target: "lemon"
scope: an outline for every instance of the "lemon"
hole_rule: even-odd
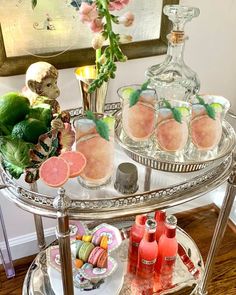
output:
[[[36,119],[30,118],[17,123],[13,128],[12,133],[13,138],[14,137],[19,138],[27,142],[34,143],[36,144],[38,141],[38,137],[42,134],[46,133],[47,131],[47,129],[44,123]]]
[[[222,112],[223,110],[223,106],[219,103],[211,103],[210,106],[214,108],[215,112]]]
[[[186,107],[176,107],[181,113],[182,115],[186,117],[187,116],[189,116],[190,112],[190,110]]]
[[[24,120],[25,116],[29,113],[30,102],[27,98],[18,93],[12,92],[10,92],[0,97],[0,122],[5,125],[12,125],[12,126],[21,121]]]
[[[115,123],[115,117],[111,116],[106,116],[108,117],[103,118],[103,121],[108,125],[109,129],[110,130],[114,129]]]
[[[123,99],[129,99],[131,94],[132,93],[136,90],[130,87],[128,87],[122,90],[122,95]]]

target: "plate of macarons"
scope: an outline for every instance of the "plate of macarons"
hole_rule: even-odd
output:
[[[112,252],[120,246],[122,242],[120,231],[115,227],[104,223],[99,225],[89,232],[88,228],[81,221],[70,221],[71,239],[71,252],[74,283],[75,287],[85,290],[93,289],[116,271],[118,264],[114,256],[112,258]],[[47,261],[48,265],[59,272],[61,271],[61,266],[59,250],[59,246],[51,246],[46,251]]]

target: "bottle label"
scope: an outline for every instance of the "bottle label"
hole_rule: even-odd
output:
[[[154,259],[150,261],[143,259],[141,259],[141,263],[147,265],[151,265],[155,264],[157,259]]]
[[[166,261],[175,261],[176,260],[176,256],[168,256],[163,259]]]
[[[132,242],[132,246],[135,247],[139,247],[139,243],[135,242]]]

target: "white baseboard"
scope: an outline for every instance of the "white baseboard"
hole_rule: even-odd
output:
[[[39,251],[37,243],[37,237],[35,232],[13,238],[9,239],[9,244],[11,252],[12,258],[14,260],[24,257],[32,255],[38,253]],[[53,228],[48,228],[44,230],[45,238],[47,244],[49,244],[50,243],[56,239],[55,232],[55,227],[51,227]],[[1,243],[0,244],[0,248],[4,250],[4,246],[3,242]]]
[[[16,237],[11,239],[9,239],[9,243],[13,260],[32,255],[38,252],[37,240],[36,233],[30,233],[25,235]],[[224,185],[205,195],[190,202],[168,209],[167,212],[170,214],[175,214],[175,213],[203,206],[214,202],[218,207],[221,207],[222,202],[225,192],[225,187]],[[44,230],[45,234],[46,243],[48,244],[56,239],[55,232],[55,227],[50,228]],[[236,224],[236,203],[235,201],[230,217],[232,221]],[[3,243],[0,243],[0,248],[3,248]]]

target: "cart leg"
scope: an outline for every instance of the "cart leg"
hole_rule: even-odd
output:
[[[37,237],[38,245],[40,251],[45,249],[46,245],[44,233],[43,223],[42,221],[42,217],[40,215],[34,214],[34,218],[36,233]],[[35,183],[30,184],[30,190],[34,192],[38,193],[38,189],[36,181]]]
[[[73,295],[74,293],[73,281],[72,268],[72,263],[71,254],[70,241],[69,218],[67,212],[68,207],[69,208],[70,204],[70,200],[65,194],[65,190],[62,188],[60,188],[58,194],[53,203],[54,206],[57,210],[57,234],[59,245],[61,264],[61,270],[63,287],[64,295]]]
[[[40,251],[45,249],[46,245],[43,226],[42,219],[43,218],[39,215],[34,214],[34,220],[35,224],[36,232],[37,237],[38,245]]]
[[[210,282],[211,277],[214,265],[215,258],[219,249],[220,244],[224,235],[228,220],[231,210],[235,197],[236,191],[236,164],[234,164],[234,168],[228,181],[226,192],[222,206],[219,215],[214,232],[210,248],[206,262],[204,275],[197,292],[198,295],[206,295],[208,286]]]

